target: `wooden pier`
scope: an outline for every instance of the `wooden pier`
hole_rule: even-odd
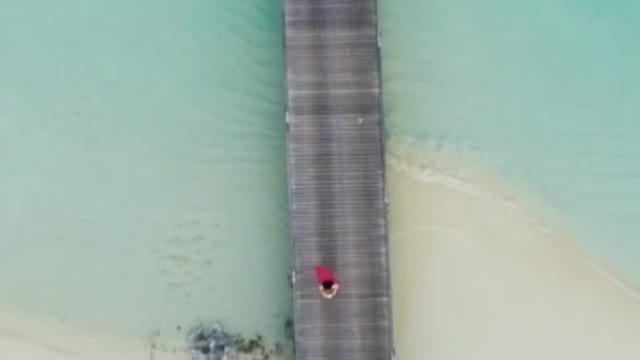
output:
[[[287,75],[287,108],[290,233],[294,249],[294,305],[296,360],[390,360],[393,354],[392,325],[385,196],[380,66],[376,0],[284,0],[284,22]],[[320,264],[331,267],[340,281],[340,290],[335,298],[328,300],[320,295],[312,268]]]

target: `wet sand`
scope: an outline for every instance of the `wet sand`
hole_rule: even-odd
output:
[[[405,360],[422,359],[441,360],[550,359],[567,360],[636,359],[640,357],[640,296],[631,286],[611,275],[585,256],[568,233],[554,222],[539,219],[550,215],[509,188],[505,182],[477,164],[465,163],[463,155],[412,153],[392,142],[389,148],[403,157],[388,157],[388,179],[391,202],[390,213],[397,359]],[[533,208],[538,218],[532,217]]]
[[[184,350],[184,339],[161,340],[151,337],[144,339],[140,339],[120,337],[102,329],[82,328],[50,318],[34,315],[12,306],[0,305],[0,358],[16,360],[111,360],[115,359],[124,360],[194,360],[190,352]],[[265,359],[259,350],[251,354],[239,354],[232,359],[243,360]],[[287,358],[271,354],[267,359],[274,360]]]
[[[640,297],[633,286],[613,275],[583,253],[572,236],[534,198],[516,190],[489,170],[459,154],[410,151],[392,141],[389,145],[390,153],[387,159],[390,200],[391,247],[397,358],[402,360],[425,359],[438,360],[551,359],[566,360],[637,359],[640,355]],[[82,360],[132,359],[176,360],[190,359],[189,355],[166,343],[154,344],[154,340],[117,337],[104,329],[84,329],[52,319],[45,319],[9,306],[0,306],[0,357],[18,360]],[[183,339],[176,339],[177,348]]]
[[[22,360],[68,360],[72,359],[105,360],[116,358],[126,360],[150,359],[161,360],[186,359],[185,354],[175,354],[152,349],[150,341],[120,338],[107,332],[94,329],[86,329],[41,316],[35,316],[15,307],[3,305],[0,309],[0,357],[9,359]]]

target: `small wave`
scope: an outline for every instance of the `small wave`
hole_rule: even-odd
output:
[[[401,138],[388,141],[386,161],[388,167],[422,183],[436,184],[494,204],[522,215],[525,221],[537,229],[545,239],[562,240],[546,223],[542,218],[532,214],[526,202],[516,195],[509,195],[508,183],[506,189],[500,187],[499,178],[493,179],[482,171],[476,173],[468,172],[461,174],[460,168],[479,166],[469,159],[477,160],[471,155],[464,154],[458,163],[447,157],[447,153],[454,149],[459,152],[459,148],[451,146],[445,151],[440,141],[432,139],[426,143],[409,138]],[[640,301],[640,290],[635,283],[630,283],[620,274],[603,263],[595,260],[578,250],[580,259],[589,269],[615,286],[635,300]],[[409,228],[400,228],[395,237],[400,238],[417,231],[437,232],[445,235],[450,239],[461,238],[466,235],[453,228],[423,224],[419,226],[413,226]],[[419,152],[426,149],[431,152]]]
[[[479,199],[491,202],[510,210],[522,213],[531,224],[535,225],[537,229],[546,234],[552,234],[551,229],[543,224],[542,220],[526,211],[518,200],[519,196],[514,193],[508,194],[506,190],[497,191],[488,186],[489,180],[480,181],[484,176],[470,168],[479,166],[470,160],[478,161],[477,156],[467,154],[473,147],[469,145],[461,147],[455,144],[448,144],[440,139],[431,139],[420,141],[405,137],[388,141],[386,161],[388,166],[416,180],[426,183],[439,184]],[[456,157],[465,159],[458,159],[459,163],[455,164]],[[475,150],[472,154],[479,154]]]
[[[434,154],[442,154],[451,153],[464,154],[465,158],[479,161],[497,170],[500,175],[514,175],[507,170],[504,161],[499,157],[482,149],[467,138],[456,136],[432,136],[418,137],[410,136],[390,130],[387,135],[387,150],[395,154],[401,155],[409,153],[415,153],[419,148],[423,153]],[[451,166],[456,164],[448,164]]]

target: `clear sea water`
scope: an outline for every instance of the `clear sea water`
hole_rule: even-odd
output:
[[[387,124],[391,133],[431,142],[435,148],[448,147],[470,152],[494,166],[515,182],[523,184],[557,211],[591,253],[609,266],[640,282],[640,246],[638,222],[640,215],[640,74],[640,3],[632,0],[551,0],[529,1],[497,0],[488,1],[399,0],[381,2],[383,41],[383,62]]]
[[[284,341],[284,324],[290,312],[283,107],[283,58],[281,43],[281,9],[278,2],[254,1],[78,1],[1,0],[0,5],[0,265],[0,303],[18,304],[27,310],[84,326],[141,338],[159,332],[166,338],[181,338],[185,330],[199,321],[224,321],[230,331],[264,335],[271,341]]]
[[[274,341],[284,341],[284,324],[290,313],[288,280],[289,246],[287,238],[283,114],[283,70],[280,1],[68,1],[0,0],[0,297],[0,301],[82,326],[98,327],[141,338],[159,330],[166,337],[181,336],[180,330],[198,321],[221,320],[235,331],[263,334]],[[385,104],[389,133],[464,150],[479,156],[550,203],[581,236],[584,246],[611,266],[640,280],[640,245],[637,228],[640,172],[640,45],[640,3],[628,0],[490,1],[398,0],[381,2]]]

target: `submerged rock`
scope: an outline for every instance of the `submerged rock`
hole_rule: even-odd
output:
[[[210,323],[206,324],[199,324],[193,327],[187,334],[188,348],[191,354],[191,360],[232,360],[232,347],[233,343],[230,335],[225,332],[221,324],[217,323]]]
[[[268,360],[281,357],[284,353],[284,346],[280,343],[275,343],[272,349],[266,344],[264,338],[260,335],[250,338],[237,334],[226,332],[220,323],[212,322],[210,323],[201,323],[191,328],[187,333],[188,350],[191,355],[191,360],[229,360],[252,359]]]

